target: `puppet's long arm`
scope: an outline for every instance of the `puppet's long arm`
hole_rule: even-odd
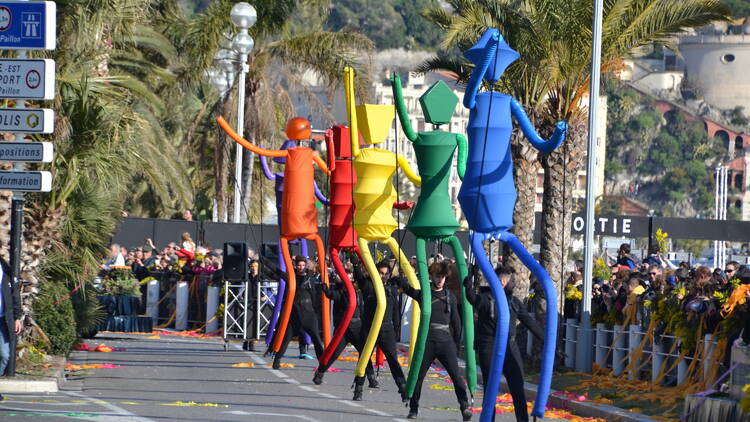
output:
[[[396,154],[398,166],[403,169],[405,175],[417,186],[421,186],[421,178],[411,167],[406,159],[403,156]]]
[[[523,108],[514,97],[511,100],[511,111],[516,120],[519,124],[525,136],[535,148],[542,152],[553,152],[564,141],[567,129],[567,124],[561,121],[556,124],[555,132],[549,140],[545,140],[539,136]]]
[[[359,136],[357,120],[357,114],[355,105],[354,82],[354,69],[347,65],[344,69],[344,84],[348,118],[352,156],[356,157],[360,154],[359,143]]]
[[[231,126],[226,122],[222,116],[218,116],[217,121],[220,126],[233,140],[241,145],[245,148],[257,154],[269,157],[286,157],[288,153],[286,150],[269,150],[255,145],[245,139],[231,128]]]

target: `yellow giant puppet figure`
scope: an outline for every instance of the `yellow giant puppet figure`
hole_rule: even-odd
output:
[[[369,243],[377,241],[386,245],[400,261],[399,265],[412,287],[416,289],[421,288],[416,275],[407,258],[392,235],[398,226],[391,212],[397,194],[391,180],[397,168],[401,167],[408,178],[417,186],[421,186],[421,179],[411,168],[405,158],[390,151],[375,147],[360,149],[358,135],[360,131],[365,144],[376,144],[384,141],[395,117],[395,109],[393,105],[375,105],[367,104],[355,106],[354,89],[354,70],[350,67],[346,67],[344,73],[346,98],[354,167],[357,179],[353,194],[356,211],[354,217],[354,228],[358,234],[358,243],[364,259],[364,263],[372,280],[377,302],[372,324],[357,364],[355,381],[364,380],[366,365],[370,359],[379,334],[386,307],[386,300],[383,282],[377,269],[369,248]],[[412,328],[410,338],[410,358],[416,339],[419,323],[420,311],[417,303],[412,301]]]

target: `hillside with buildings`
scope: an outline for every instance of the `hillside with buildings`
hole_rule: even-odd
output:
[[[728,219],[750,219],[750,204],[747,189],[748,162],[746,156],[750,143],[750,129],[745,112],[750,109],[750,82],[744,72],[750,62],[750,18],[740,18],[729,24],[715,24],[684,34],[673,42],[679,47],[679,55],[667,50],[655,49],[640,57],[626,63],[617,80],[609,81],[607,89],[609,108],[607,139],[607,196],[631,197],[659,215],[713,218],[715,167],[728,166]]]

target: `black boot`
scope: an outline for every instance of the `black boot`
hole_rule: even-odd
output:
[[[416,419],[418,415],[418,410],[414,408],[410,408],[409,412],[407,416],[407,419]]]
[[[377,388],[379,387],[379,383],[375,376],[373,375],[369,376],[368,377],[368,387],[371,388]]]
[[[364,377],[355,377],[354,388],[353,401],[362,401],[363,389],[364,381]]]
[[[245,340],[245,341],[243,344],[243,350],[253,352],[255,352],[254,341],[252,340]]]
[[[473,415],[472,411],[468,408],[465,408],[461,410],[463,421],[470,421]]]
[[[274,358],[272,365],[272,368],[275,369],[280,369],[281,365],[280,359],[280,355],[277,354]]]
[[[316,370],[313,379],[313,383],[317,385],[318,385],[322,384],[324,375],[324,372],[319,371],[321,370]]]

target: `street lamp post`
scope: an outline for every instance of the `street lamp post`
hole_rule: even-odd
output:
[[[245,2],[235,4],[231,10],[230,17],[234,25],[240,30],[235,36],[232,43],[233,50],[239,54],[239,65],[238,95],[237,132],[244,137],[245,84],[245,76],[248,71],[247,59],[254,46],[254,40],[248,33],[248,29],[256,22],[257,18],[256,10],[249,4]],[[235,187],[234,198],[234,214],[233,223],[240,223],[240,215],[241,199],[240,188],[242,181],[242,174],[243,148],[236,143]],[[252,177],[252,165],[253,161],[251,159],[250,177]],[[249,196],[251,192],[245,192]]]
[[[231,22],[240,30],[231,40],[227,34],[223,35],[222,49],[217,52],[215,59],[218,69],[210,69],[208,75],[214,88],[223,93],[231,88],[234,80],[235,73],[239,71],[238,88],[237,133],[244,136],[245,86],[245,76],[249,69],[247,62],[248,57],[254,46],[254,39],[248,34],[248,30],[257,20],[257,14],[253,6],[245,2],[241,2],[234,5],[230,13]],[[233,223],[240,223],[242,173],[243,148],[237,143],[235,155],[234,194]],[[239,63],[239,69],[235,69],[235,63]],[[252,175],[252,160],[249,174]],[[245,194],[250,195],[249,191]]]

